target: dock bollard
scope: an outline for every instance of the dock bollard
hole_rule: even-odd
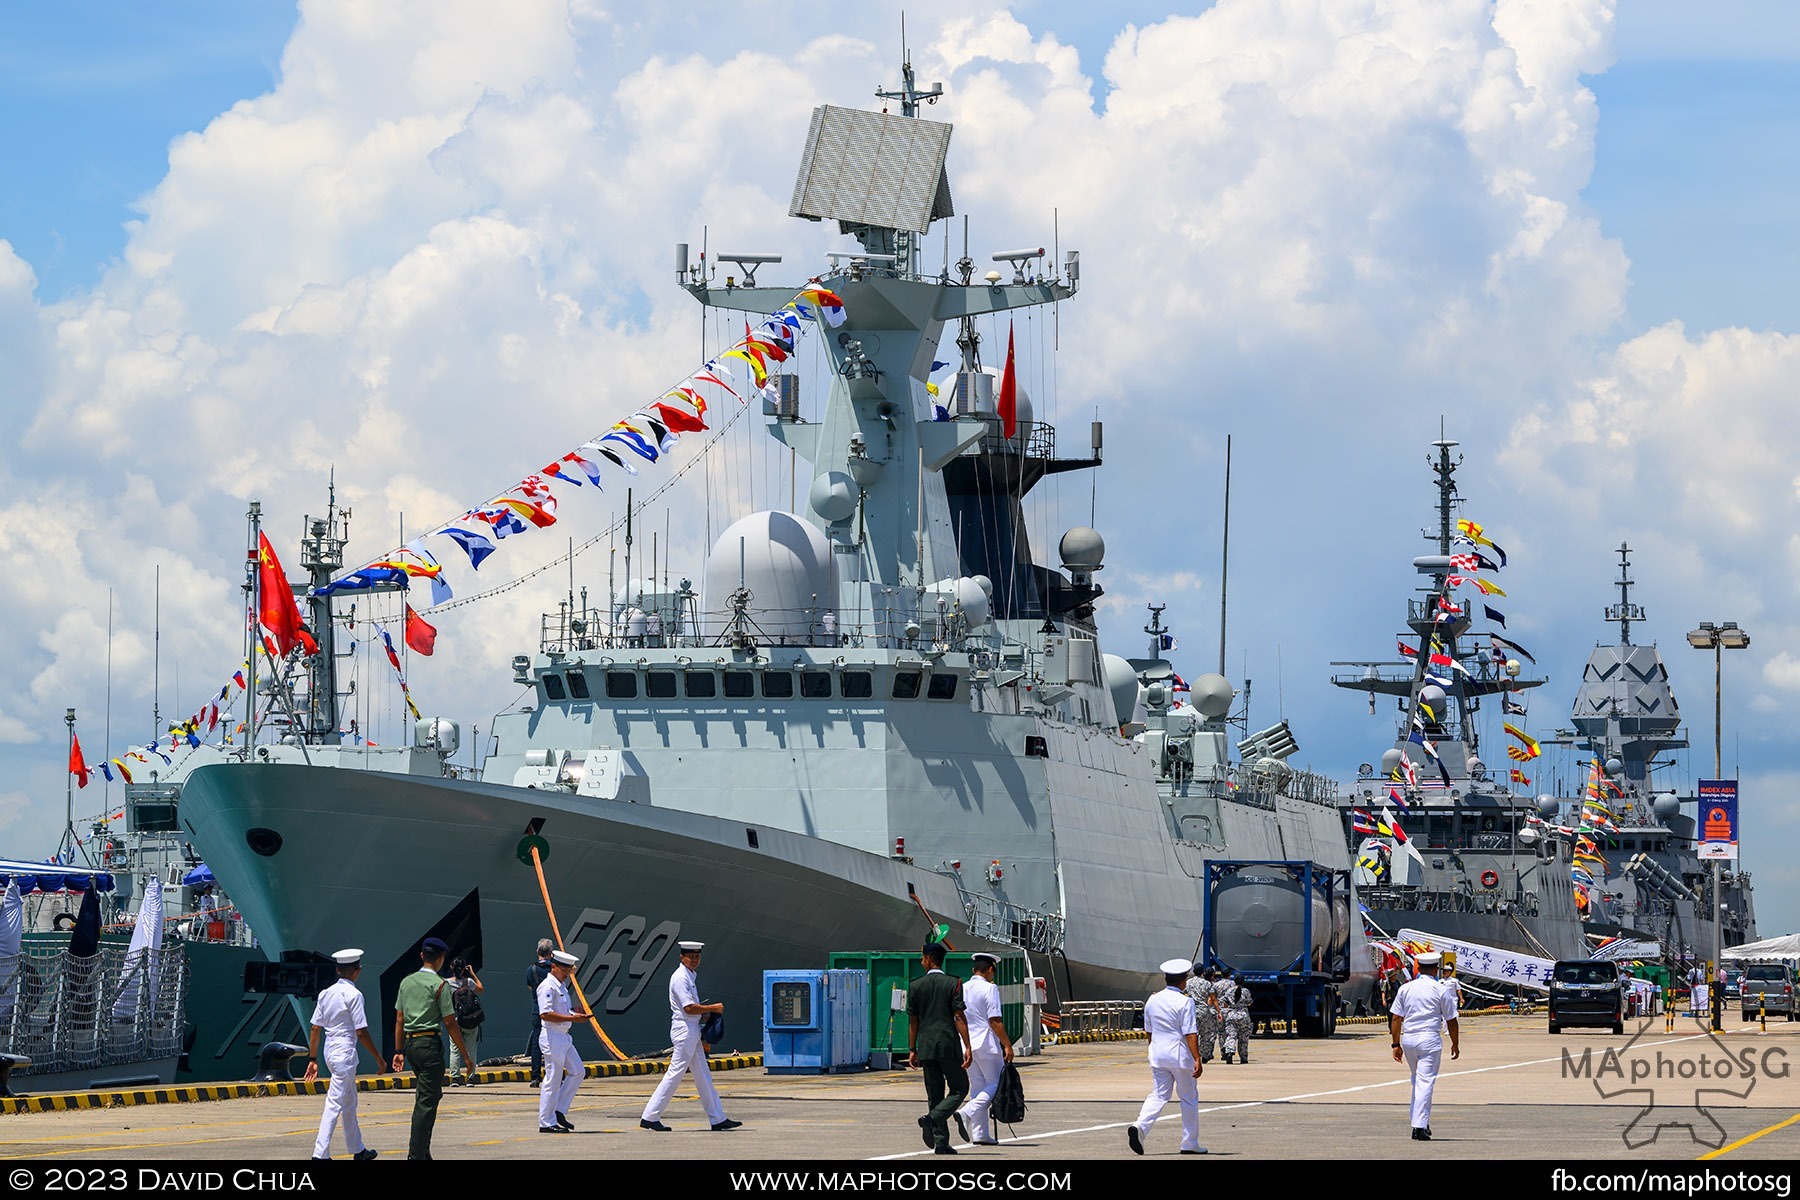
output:
[[[303,1054],[309,1049],[305,1046],[277,1041],[263,1043],[258,1056],[258,1069],[251,1082],[282,1082],[293,1080],[287,1063],[295,1054]]]
[[[1766,993],[1759,995],[1759,1009],[1758,1016],[1759,1030],[1766,1033]]]
[[[1666,994],[1666,1000],[1664,1008],[1665,1020],[1665,1033],[1673,1033],[1675,1029],[1676,997],[1673,989],[1669,989]]]

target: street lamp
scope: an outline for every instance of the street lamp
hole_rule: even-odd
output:
[[[1733,621],[1718,624],[1702,621],[1698,628],[1689,632],[1686,638],[1695,649],[1713,649],[1715,657],[1715,780],[1722,776],[1722,726],[1721,719],[1722,649],[1747,649],[1750,644],[1750,636]],[[1714,917],[1713,961],[1715,974],[1722,963],[1722,900],[1719,859],[1712,859],[1712,876]],[[1708,982],[1717,986],[1716,978]]]

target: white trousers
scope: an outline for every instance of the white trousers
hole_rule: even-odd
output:
[[[326,1045],[321,1055],[331,1074],[322,1117],[313,1152],[314,1157],[329,1157],[331,1137],[341,1119],[346,1147],[352,1155],[365,1150],[357,1115],[356,1069],[359,1062],[356,1047],[353,1042],[347,1050]]]
[[[990,1053],[975,1053],[968,1068],[969,1094],[966,1103],[957,1110],[968,1127],[972,1142],[979,1143],[994,1140],[990,1119],[990,1110],[1002,1070],[1005,1064],[1004,1051]]]
[[[1411,1109],[1411,1126],[1415,1129],[1429,1128],[1430,1122],[1432,1096],[1442,1056],[1442,1046],[1440,1042],[1414,1043],[1403,1042],[1402,1051],[1412,1078]]]
[[[726,1119],[721,1100],[713,1082],[698,1031],[698,1022],[679,1021],[672,1025],[673,1051],[668,1069],[642,1114],[642,1120],[659,1121],[673,1097],[683,1075],[691,1071],[705,1112],[710,1123],[717,1124]]]
[[[557,1113],[566,1114],[576,1095],[584,1074],[584,1066],[571,1038],[561,1034],[553,1035],[551,1023],[546,1022],[540,1035],[540,1046],[544,1062],[544,1071],[540,1086],[539,1114],[540,1128],[555,1126]]]
[[[1153,1085],[1135,1123],[1141,1136],[1147,1138],[1151,1128],[1172,1096],[1179,1099],[1183,1135],[1181,1150],[1199,1149],[1197,1080],[1192,1076],[1192,1068],[1172,1070],[1167,1068],[1152,1066]]]

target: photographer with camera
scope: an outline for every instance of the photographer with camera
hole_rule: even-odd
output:
[[[478,1047],[481,1035],[480,1025],[485,1018],[479,997],[485,988],[474,969],[464,958],[455,958],[451,965],[451,978],[446,982],[451,994],[453,1011],[462,1030],[468,1054],[466,1059],[453,1044],[450,1051],[449,1072],[452,1086],[462,1086],[473,1083],[473,1070],[479,1061]]]

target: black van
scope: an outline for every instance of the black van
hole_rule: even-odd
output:
[[[1548,1007],[1548,1032],[1558,1034],[1567,1026],[1607,1026],[1615,1034],[1622,1034],[1625,1008],[1625,987],[1618,964],[1602,960],[1564,960],[1555,963],[1551,976]]]

